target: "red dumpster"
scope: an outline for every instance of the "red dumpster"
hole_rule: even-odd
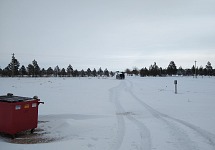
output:
[[[28,130],[31,130],[32,133],[36,127],[37,129],[38,119],[38,105],[44,102],[40,102],[40,101],[36,96],[33,98],[17,96],[13,96],[13,94],[8,94],[5,96],[0,96],[0,132],[1,132],[12,135],[14,136],[16,133]]]

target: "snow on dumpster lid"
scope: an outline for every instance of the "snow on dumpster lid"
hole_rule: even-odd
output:
[[[3,96],[0,96],[0,102],[6,102],[10,103],[21,102],[26,101],[33,100],[33,98],[25,97],[17,96],[13,96],[13,94],[9,94],[11,93],[8,94]]]

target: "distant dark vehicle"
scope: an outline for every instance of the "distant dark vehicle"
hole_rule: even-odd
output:
[[[117,72],[116,79],[125,79],[125,73],[123,72]]]

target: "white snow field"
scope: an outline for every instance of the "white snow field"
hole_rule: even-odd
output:
[[[114,78],[89,78],[0,78],[0,95],[4,95],[11,92],[15,95],[32,97],[36,94],[45,104],[39,106],[39,116],[38,129],[30,136],[19,136],[15,141],[30,141],[36,138],[38,142],[34,143],[28,142],[22,144],[14,142],[8,137],[0,135],[0,150],[77,150],[215,150],[215,77],[200,77],[196,78],[190,77],[128,77],[124,80],[117,80]],[[178,80],[178,94],[174,94],[174,80]]]

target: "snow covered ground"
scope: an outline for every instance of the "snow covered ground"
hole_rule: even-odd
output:
[[[4,95],[11,92],[15,95],[32,97],[36,94],[45,104],[39,106],[39,119],[38,128],[32,136],[20,137],[14,140],[22,140],[28,138],[24,140],[31,140],[39,135],[39,142],[35,144],[16,144],[7,137],[0,136],[0,150],[40,150],[44,149],[49,150],[61,149],[66,150],[78,149],[83,150],[215,150],[215,77],[200,77],[196,78],[190,77],[126,77],[126,80],[117,80],[114,78],[0,78],[0,95]],[[178,94],[174,94],[174,80],[178,80]]]

